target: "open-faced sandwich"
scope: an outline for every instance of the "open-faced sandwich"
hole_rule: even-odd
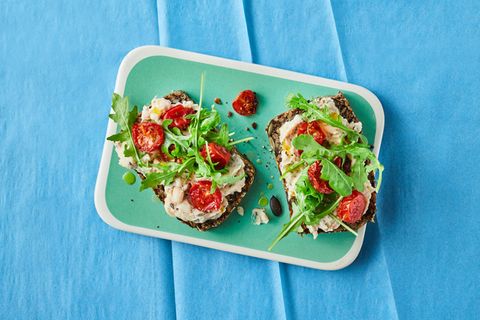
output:
[[[290,212],[290,220],[283,228],[272,244],[270,249],[284,237],[293,231],[302,234],[312,234],[315,239],[321,233],[348,231],[354,233],[368,221],[374,221],[376,206],[376,193],[380,185],[383,168],[372,151],[366,137],[362,135],[362,124],[355,115],[343,93],[339,92],[336,96],[319,97],[311,100],[305,99],[301,94],[291,95],[287,98],[287,104],[290,110],[275,117],[268,125],[266,130],[270,140],[286,191]],[[376,188],[375,177],[378,172],[378,182]]]
[[[113,113],[109,117],[119,125],[120,131],[107,139],[114,142],[120,165],[135,170],[142,179],[141,190],[151,187],[163,203],[168,214],[193,228],[203,231],[220,225],[239,204],[254,180],[255,169],[249,160],[237,151],[233,145],[250,140],[248,138],[235,141],[230,140],[231,135],[226,124],[221,122],[220,116],[213,106],[209,109],[202,108],[202,92],[200,96],[200,103],[196,104],[184,91],[175,91],[161,98],[155,98],[139,112],[136,106],[130,111],[128,98],[114,94],[112,104]]]

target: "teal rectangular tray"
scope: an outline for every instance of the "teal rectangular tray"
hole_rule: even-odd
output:
[[[284,224],[289,220],[289,215],[285,192],[279,178],[279,173],[264,129],[272,117],[286,111],[285,98],[290,93],[300,93],[307,97],[334,95],[340,90],[345,94],[358,118],[363,122],[364,133],[374,145],[374,151],[378,155],[384,127],[384,113],[378,98],[367,89],[351,84],[263,66],[156,46],[146,46],[134,49],[122,61],[117,77],[115,92],[129,98],[132,105],[142,106],[149,103],[154,96],[160,97],[174,90],[184,90],[198,103],[200,75],[205,72],[204,105],[209,106],[217,96],[225,103],[217,108],[237,138],[252,136],[257,137],[253,141],[239,145],[238,149],[252,161],[257,171],[253,185],[241,204],[245,210],[245,215],[240,217],[235,210],[225,222],[217,228],[204,232],[193,229],[166,214],[162,203],[156,198],[151,190],[140,192],[138,179],[135,185],[128,185],[121,179],[126,169],[119,166],[117,156],[110,141],[105,142],[95,190],[95,204],[100,217],[112,227],[130,232],[188,243],[241,254],[324,270],[336,270],[347,266],[355,260],[362,246],[366,226],[360,229],[357,237],[349,233],[321,234],[315,241],[311,235],[302,237],[294,233],[286,236],[270,253],[267,249]],[[274,216],[267,206],[270,224],[256,226],[251,221],[251,210],[258,206],[258,201],[262,193],[268,198],[273,195],[280,199],[284,213],[279,217]],[[259,104],[257,114],[250,117],[243,117],[235,113],[233,117],[227,118],[227,112],[232,111],[231,102],[239,92],[249,88],[257,93]],[[109,120],[106,136],[116,133],[116,124]],[[255,131],[251,125],[254,121],[259,125]],[[269,183],[273,184],[273,190],[266,189]]]

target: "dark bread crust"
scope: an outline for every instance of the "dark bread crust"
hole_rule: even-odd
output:
[[[269,140],[273,150],[279,171],[280,171],[281,153],[282,147],[280,139],[279,130],[284,123],[293,119],[295,115],[303,113],[303,111],[298,109],[292,109],[277,116],[270,121],[266,129]],[[354,113],[350,106],[349,102],[343,94],[342,92],[338,92],[338,94],[331,97],[334,101],[336,106],[340,111],[340,115],[350,122],[358,122],[359,120]],[[348,224],[352,229],[357,230],[369,221],[374,222],[376,211],[376,192],[372,193],[367,212],[363,215],[361,220],[353,224]],[[283,181],[285,191],[287,195],[287,201],[289,206],[290,216],[292,215],[292,201],[295,199],[288,200],[288,196],[285,181]],[[369,179],[372,186],[375,187],[375,178],[372,171],[369,175]],[[343,226],[341,226],[330,232],[342,232],[347,231]],[[311,233],[304,224],[302,226],[303,230],[302,234],[306,234]],[[327,233],[319,228],[317,233]]]
[[[214,220],[208,220],[202,223],[196,223],[188,221],[185,221],[177,217],[177,219],[183,223],[188,225],[201,231],[205,231],[218,226],[226,220],[234,209],[238,206],[250,188],[253,183],[255,174],[255,169],[252,163],[243,155],[234,148],[233,147],[232,152],[240,156],[245,164],[244,171],[245,169],[245,185],[240,192],[236,192],[228,196],[227,199],[228,204],[226,210],[221,216]],[[173,103],[176,103],[184,101],[194,101],[184,91],[177,90],[163,97]],[[166,195],[164,187],[161,185],[154,189],[153,189],[158,198],[164,203]],[[137,172],[142,179],[146,179],[138,170]]]

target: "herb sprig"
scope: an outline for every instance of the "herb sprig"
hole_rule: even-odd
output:
[[[125,156],[134,158],[137,170],[147,177],[141,182],[140,191],[149,188],[154,188],[161,184],[167,185],[172,183],[177,177],[184,175],[195,175],[212,181],[212,192],[218,185],[231,184],[243,179],[245,175],[239,175],[232,177],[227,175],[228,169],[217,170],[211,160],[207,142],[214,142],[230,150],[236,144],[252,140],[253,136],[235,141],[229,138],[234,134],[229,132],[227,123],[222,124],[220,115],[213,105],[211,109],[202,108],[205,77],[202,73],[200,84],[200,97],[197,112],[186,116],[191,122],[187,130],[183,132],[177,128],[168,128],[172,121],[168,119],[162,122],[165,138],[161,148],[162,153],[172,158],[181,159],[181,163],[171,161],[163,162],[159,164],[143,163],[139,153],[135,147],[130,129],[139,115],[136,105],[130,112],[128,97],[123,98],[114,93],[112,100],[112,108],[114,112],[109,117],[119,125],[120,132],[107,138],[108,140],[125,143]],[[207,161],[201,156],[200,151],[205,144],[208,155]]]
[[[363,135],[352,129],[344,125],[341,120],[341,117],[334,118],[329,111],[328,108],[320,108],[316,105],[310,102],[306,99],[299,93],[295,95],[291,93],[287,98],[287,107],[294,109],[299,109],[305,111],[302,115],[303,118],[310,121],[315,120],[320,120],[325,123],[331,126],[341,129],[346,133],[350,140],[354,142],[359,139],[363,142],[367,144],[367,138]]]
[[[299,135],[292,140],[292,144],[295,149],[303,151],[298,162],[286,167],[280,178],[284,179],[294,172],[301,170],[295,186],[295,196],[292,205],[292,215],[290,220],[282,229],[269,248],[270,250],[282,239],[290,233],[298,229],[302,224],[309,225],[317,225],[319,221],[328,215],[347,230],[357,236],[357,232],[333,214],[343,198],[351,194],[354,189],[363,192],[367,182],[369,183],[368,175],[371,171],[378,176],[376,191],[379,191],[382,179],[383,167],[370,149],[367,138],[360,133],[344,125],[339,117],[332,115],[326,106],[320,108],[307,100],[300,94],[287,96],[287,104],[290,108],[303,110],[302,117],[307,121],[319,120],[331,126],[341,129],[347,139],[342,139],[339,145],[331,145],[327,148],[316,142],[311,135]],[[319,193],[313,188],[308,177],[308,168],[314,161],[320,161],[322,166],[321,179],[326,180],[334,192],[329,195]],[[342,164],[348,156],[352,163],[349,176],[332,162],[338,157],[342,158]]]
[[[113,112],[108,116],[119,125],[120,129],[119,133],[113,135],[108,137],[107,140],[114,142],[119,142],[125,144],[124,152],[124,156],[129,157],[134,157],[138,165],[142,164],[139,154],[134,145],[131,131],[131,127],[135,121],[138,115],[138,109],[135,105],[130,112],[129,105],[129,101],[127,96],[122,98],[119,94],[114,93],[112,97],[112,108]]]

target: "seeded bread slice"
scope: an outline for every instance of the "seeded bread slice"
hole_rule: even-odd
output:
[[[281,154],[282,148],[282,143],[279,138],[280,136],[280,128],[284,123],[293,119],[295,115],[303,113],[303,111],[298,109],[292,109],[277,116],[270,121],[266,129],[269,140],[273,150],[279,171],[280,171]],[[340,112],[340,115],[350,122],[357,122],[359,121],[350,106],[349,102],[341,91],[336,95],[331,97],[335,103]],[[376,192],[373,191],[367,211],[362,217],[362,219],[356,223],[352,224],[348,224],[352,229],[357,230],[369,221],[374,222],[376,210]],[[369,179],[372,186],[375,186],[375,180],[373,172],[369,174]],[[341,226],[330,232],[342,232],[347,231],[343,226]],[[294,198],[288,200],[290,215],[292,215],[292,203]],[[306,234],[311,233],[304,224],[302,226],[303,230],[302,234]],[[286,194],[287,192],[286,183],[284,179],[283,183]],[[322,229],[318,229],[318,233],[326,233]]]
[[[218,226],[224,222],[235,208],[239,205],[253,183],[255,174],[255,169],[253,165],[243,154],[239,153],[237,149],[233,147],[232,152],[240,156],[245,165],[244,169],[245,173],[245,185],[240,192],[236,192],[227,196],[227,200],[228,204],[226,209],[221,216],[213,220],[208,220],[202,223],[196,223],[189,221],[185,221],[177,217],[178,220],[188,225],[201,231],[205,231]],[[185,91],[177,90],[163,97],[173,103],[178,103],[184,101],[193,101]],[[160,200],[164,203],[166,196],[164,186],[161,185],[153,190]],[[141,178],[145,178],[139,171],[138,173]]]

